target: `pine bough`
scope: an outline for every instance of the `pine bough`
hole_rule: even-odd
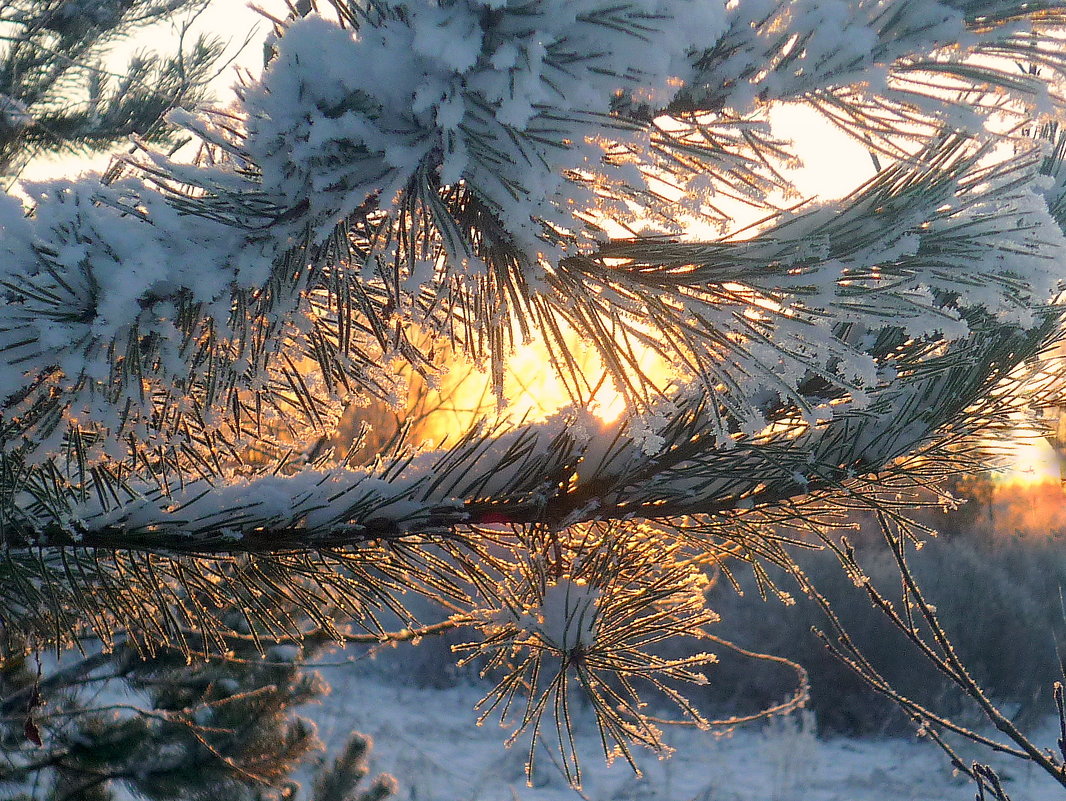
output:
[[[486,704],[534,733],[550,708],[570,779],[579,780],[567,712],[569,676],[592,698],[608,756],[632,742],[665,748],[631,681],[648,678],[692,720],[703,722],[670,682],[701,679],[702,656],[670,663],[647,651],[666,634],[699,634],[714,618],[701,604],[705,569],[737,558],[788,563],[789,532],[818,529],[824,510],[871,505],[942,475],[950,448],[1004,423],[1007,383],[1055,337],[1066,212],[1057,91],[1066,65],[1066,3],[975,0],[575,0],[329,1],[330,12],[277,20],[264,75],[243,85],[235,107],[170,115],[203,143],[195,164],[180,163],[145,146],[101,176],[28,185],[28,207],[11,195],[0,201],[0,397],[0,534],[6,546],[0,604],[5,625],[33,627],[60,641],[88,622],[107,639],[118,621],[147,647],[193,628],[223,639],[218,609],[237,600],[259,627],[286,636],[302,626],[260,600],[284,593],[320,626],[344,610],[374,630],[376,608],[402,612],[398,591],[413,587],[439,598],[485,637],[469,646],[505,671]],[[332,429],[346,403],[395,403],[402,365],[431,377],[441,343],[485,366],[499,395],[512,347],[539,339],[574,401],[544,422],[481,421],[439,450],[394,443],[369,464],[312,455],[307,444]],[[810,104],[889,165],[843,200],[781,209],[793,156],[766,123],[776,103]],[[586,411],[598,379],[579,368],[578,350],[593,350],[630,411],[606,425]],[[645,376],[639,361],[649,351],[677,367],[667,381]],[[749,229],[731,223],[740,205],[758,209],[766,219]]]

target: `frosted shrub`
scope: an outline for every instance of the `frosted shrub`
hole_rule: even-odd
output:
[[[912,567],[966,665],[996,701],[1011,707],[1017,720],[1031,720],[1045,713],[1047,689],[1060,673],[1054,643],[1063,630],[1059,601],[1059,587],[1066,586],[1066,550],[1060,542],[1002,539],[977,545],[961,538],[928,541],[912,562]],[[723,617],[722,633],[753,650],[787,656],[802,664],[809,672],[812,692],[809,705],[823,731],[872,735],[909,730],[911,726],[891,701],[875,693],[829,653],[810,632],[811,627],[825,629],[825,619],[815,604],[797,592],[795,606],[785,607],[771,599],[766,604],[738,598],[725,586],[713,598]],[[916,657],[905,640],[865,600],[863,591],[852,584],[830,553],[805,556],[800,561],[814,585],[824,593],[868,658],[899,691],[911,697],[940,704],[943,709],[960,711],[963,698]],[[775,701],[790,691],[794,680],[791,672],[723,653],[720,665],[709,673],[719,704],[726,702],[746,710]],[[875,541],[859,549],[858,556],[872,583],[890,594],[899,580],[891,555]],[[743,582],[749,594],[755,589],[750,581]]]
[[[810,783],[816,777],[818,770],[819,747],[816,735],[815,715],[806,709],[791,715],[772,719],[765,726],[762,735],[762,762],[767,768],[770,776],[771,790],[769,801],[802,801],[811,793]]]

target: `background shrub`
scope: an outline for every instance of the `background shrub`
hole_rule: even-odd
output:
[[[912,571],[971,672],[995,700],[1020,719],[1038,717],[1049,709],[1051,683],[1061,674],[1055,646],[1064,627],[1060,590],[1066,583],[1066,544],[1059,537],[953,537],[931,539],[911,560]],[[716,633],[752,650],[785,656],[802,664],[810,672],[812,709],[816,714],[820,731],[853,735],[899,732],[911,726],[891,702],[871,690],[836,660],[810,630],[826,628],[825,616],[813,601],[797,594],[795,606],[787,606],[775,599],[760,602],[752,576],[741,570],[742,598],[724,581],[712,591],[711,605],[724,617]],[[962,709],[961,697],[925,660],[848,579],[830,552],[801,554],[798,561],[838,613],[844,625],[875,667],[903,694],[957,715]],[[777,701],[789,692],[795,677],[780,666],[743,658],[722,650],[720,664],[713,668],[704,702],[721,712],[751,711]],[[857,546],[859,557],[874,585],[899,604],[899,576],[890,551],[871,537]]]

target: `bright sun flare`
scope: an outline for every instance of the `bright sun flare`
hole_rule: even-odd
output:
[[[1063,457],[1059,455],[1045,438],[1028,432],[1020,431],[1008,453],[1010,467],[1001,474],[1001,481],[1006,483],[1033,484],[1060,482]]]

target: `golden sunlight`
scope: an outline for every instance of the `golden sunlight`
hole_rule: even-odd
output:
[[[1019,432],[1018,438],[1007,451],[1008,465],[999,478],[1002,483],[1029,484],[1059,483],[1062,479],[1061,472],[1063,459],[1045,438]]]
[[[579,398],[575,398],[551,363],[547,348],[540,341],[517,346],[509,360],[504,377],[503,393],[508,419],[513,423],[542,421],[572,403],[584,403],[589,412],[606,425],[615,421],[626,411],[626,399],[611,380],[596,353],[590,348],[574,347],[572,352],[579,355],[577,366],[592,384]],[[489,377],[485,370],[460,357],[454,357],[447,363],[447,369],[432,386],[416,376],[411,377],[404,416],[416,422],[411,434],[418,443],[437,445],[452,442],[480,418],[493,419],[498,412]],[[639,358],[640,366],[646,375],[665,387],[673,376],[673,369],[660,357],[648,350]],[[356,415],[361,421],[370,410],[359,410]]]

